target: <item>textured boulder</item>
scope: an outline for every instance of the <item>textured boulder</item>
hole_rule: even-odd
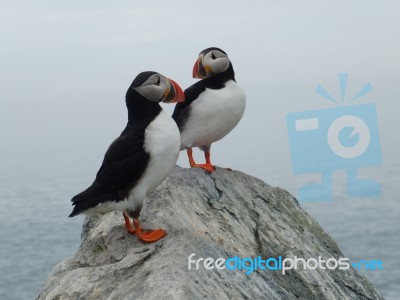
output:
[[[188,256],[194,252],[198,258],[258,257],[266,258],[275,257],[331,258],[344,257],[337,245],[299,205],[296,199],[283,189],[272,187],[258,179],[237,171],[218,170],[211,175],[200,169],[183,169],[178,166],[168,178],[149,198],[142,214],[142,224],[144,228],[165,228],[169,235],[154,244],[144,244],[125,231],[121,212],[86,219],[83,226],[82,243],[76,254],[55,267],[38,299],[261,299],[383,299],[367,279],[351,268],[347,270],[302,270],[288,270],[284,276],[281,271],[257,270],[247,276],[243,270],[208,270],[201,264],[199,270],[188,270]]]

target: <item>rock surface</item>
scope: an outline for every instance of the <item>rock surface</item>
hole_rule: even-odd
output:
[[[75,256],[57,265],[50,275],[38,299],[243,299],[383,299],[367,279],[351,268],[347,270],[288,270],[284,276],[281,271],[258,270],[247,276],[243,270],[206,270],[202,264],[198,270],[188,270],[188,256],[195,252],[197,257],[225,258],[237,256],[244,257],[292,257],[317,258],[344,257],[337,245],[299,205],[296,199],[283,189],[272,187],[258,179],[237,171],[218,170],[211,175],[200,169],[183,169],[177,166],[175,171],[150,195],[142,214],[142,224],[144,228],[165,228],[169,235],[154,244],[144,244],[126,232],[121,212],[86,219],[82,230],[82,243]]]

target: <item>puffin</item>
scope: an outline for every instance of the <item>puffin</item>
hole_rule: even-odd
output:
[[[72,198],[73,211],[68,217],[73,217],[83,213],[87,215],[103,214],[114,211],[122,211],[127,231],[143,242],[153,242],[157,241],[166,235],[165,230],[161,229],[146,231],[141,228],[139,219],[146,196],[165,180],[175,166],[180,152],[180,135],[178,127],[170,115],[165,112],[160,105],[160,102],[169,103],[184,101],[184,92],[176,82],[154,71],[148,71],[138,74],[128,89],[126,96],[126,104],[128,112],[128,123],[118,138],[113,141],[106,152],[101,166],[97,173],[94,182],[85,190]],[[133,218],[133,225],[129,219]]]
[[[215,47],[211,47],[201,51],[193,67],[193,78],[201,79],[184,91],[185,97],[185,101],[176,105],[172,117],[178,125],[181,136],[180,150],[187,150],[190,167],[195,168],[201,168],[211,172],[215,171],[215,167],[211,162],[210,148],[213,143],[221,139],[229,133],[240,121],[244,113],[246,105],[246,95],[236,82],[235,75],[231,61],[225,51]],[[205,158],[205,164],[197,164],[193,157],[193,147],[197,147],[204,152]]]

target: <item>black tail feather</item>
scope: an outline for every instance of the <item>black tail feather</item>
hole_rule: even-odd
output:
[[[113,201],[120,201],[119,193],[115,192],[106,193],[101,195],[95,196],[90,198],[86,198],[87,194],[87,190],[79,194],[72,198],[71,202],[72,201],[74,206],[73,210],[69,216],[69,217],[73,217],[82,213],[91,208],[95,207],[100,204],[103,203]]]

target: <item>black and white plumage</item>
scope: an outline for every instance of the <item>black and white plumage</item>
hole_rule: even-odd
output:
[[[172,116],[179,128],[181,135],[181,150],[187,149],[191,167],[200,167],[212,172],[215,168],[211,165],[210,158],[210,150],[211,144],[221,139],[229,133],[240,121],[244,113],[246,105],[246,98],[244,93],[236,82],[233,67],[227,55],[223,50],[214,47],[205,49],[199,54],[199,58],[196,62],[193,69],[193,77],[202,79],[185,90],[185,102],[177,104]],[[206,164],[196,164],[193,159],[192,154],[192,147],[198,147],[205,152]]]
[[[81,213],[90,214],[106,213],[113,211],[123,211],[126,221],[128,216],[138,220],[146,196],[160,184],[164,181],[175,166],[179,154],[180,140],[179,131],[174,121],[160,106],[159,102],[175,102],[184,100],[183,91],[175,82],[155,72],[141,72],[131,84],[126,95],[126,103],[128,111],[128,123],[119,137],[111,144],[104,157],[103,163],[96,176],[95,180],[89,188],[72,198],[74,208],[69,217],[75,216]],[[137,234],[137,230],[131,229],[132,233]]]

